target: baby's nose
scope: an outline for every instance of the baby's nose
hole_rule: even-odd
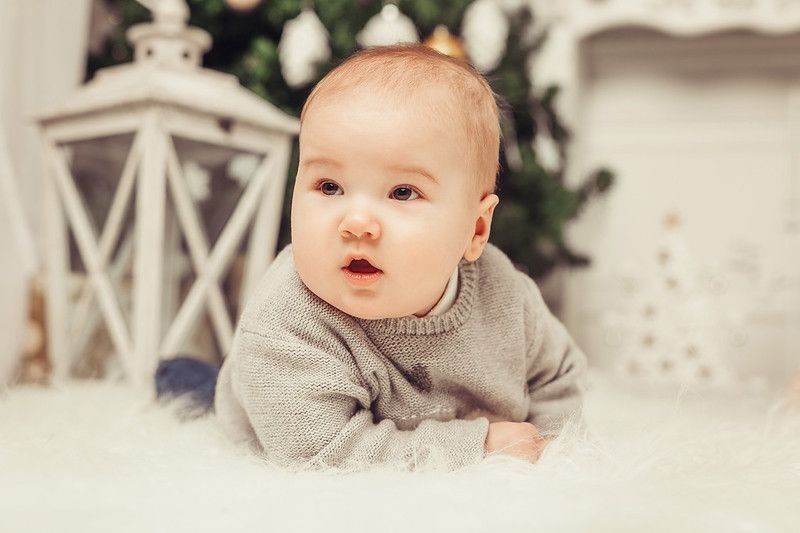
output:
[[[379,239],[381,231],[380,225],[375,217],[361,210],[347,213],[342,220],[338,228],[340,235],[346,238],[362,238]]]

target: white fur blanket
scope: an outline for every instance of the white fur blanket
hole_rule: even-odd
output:
[[[180,423],[171,409],[146,401],[122,385],[105,382],[76,382],[56,388],[15,388],[0,395],[0,531],[13,533],[58,531],[93,532],[371,531],[469,531],[716,532],[800,532],[800,413],[787,414],[772,408],[773,398],[726,393],[686,394],[648,393],[623,390],[611,380],[593,375],[585,412],[594,435],[587,440],[565,434],[549,446],[539,464],[527,465],[514,459],[490,457],[477,466],[454,473],[403,473],[380,470],[356,474],[310,473],[292,474],[275,470],[225,440],[212,417]]]

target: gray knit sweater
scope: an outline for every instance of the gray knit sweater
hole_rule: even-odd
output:
[[[361,468],[380,463],[414,470],[421,467],[455,469],[480,461],[490,420],[530,421],[545,435],[555,435],[569,415],[580,411],[580,382],[586,359],[557,319],[549,312],[533,280],[516,270],[500,249],[488,244],[479,261],[459,264],[459,290],[454,304],[441,315],[365,320],[345,314],[316,296],[302,283],[294,267],[290,245],[280,253],[258,285],[239,321],[233,346],[222,367],[216,391],[216,417],[234,440],[249,442],[269,460],[285,467],[314,468],[324,467]]]

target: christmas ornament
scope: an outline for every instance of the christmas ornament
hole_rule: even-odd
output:
[[[245,186],[253,175],[261,162],[261,158],[253,154],[239,154],[231,158],[227,166],[227,174],[229,178],[238,182],[240,186]]]
[[[207,200],[210,194],[210,186],[211,176],[207,170],[194,161],[189,160],[183,166],[183,171],[188,191],[193,200],[198,201],[203,201]]]
[[[415,43],[419,41],[417,30],[414,24],[409,18],[402,14],[395,4],[387,3],[378,15],[371,18],[355,38],[361,47],[382,46],[403,43]]]
[[[252,10],[261,4],[261,0],[225,0],[226,5],[230,8],[236,11],[242,12],[246,12]]]
[[[23,356],[20,366],[18,378],[18,383],[45,385],[49,383],[50,365],[47,355],[47,339],[45,319],[46,307],[42,284],[42,280],[37,276],[31,282],[29,289],[29,298],[28,317],[25,329],[25,334],[23,350]]]
[[[678,228],[681,224],[681,219],[680,214],[674,211],[670,211],[664,216],[663,223],[664,227],[669,230]]]
[[[317,65],[329,60],[331,56],[328,32],[314,11],[306,7],[296,18],[286,23],[278,47],[279,58],[281,65],[281,72],[288,85],[294,89],[306,85],[314,79],[317,73]]]
[[[557,23],[562,14],[565,10],[563,3],[550,0],[530,0],[532,8],[533,18],[532,22],[528,30],[528,39],[537,39],[543,35],[552,26]],[[507,0],[500,2],[507,5],[513,9]]]
[[[509,29],[509,22],[502,10],[495,0],[477,0],[470,5],[465,12],[461,33],[470,62],[480,71],[484,73],[490,72],[499,66],[505,52]]]
[[[536,157],[537,161],[542,168],[551,173],[557,172],[561,166],[561,157],[558,146],[551,136],[540,131],[535,137],[532,144]]]
[[[423,42],[425,45],[441,53],[455,58],[462,59],[466,58],[466,53],[460,40],[451,34],[446,26],[442,25],[437,25],[431,36]]]

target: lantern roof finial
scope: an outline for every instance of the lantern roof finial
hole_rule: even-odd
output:
[[[153,15],[154,23],[161,27],[178,30],[186,27],[186,24],[189,18],[190,12],[185,0],[136,0],[141,4],[151,11]]]
[[[199,28],[187,26],[190,14],[185,0],[136,0],[153,12],[153,22],[135,25],[127,31],[128,40],[135,46],[135,62],[151,62],[172,67],[195,67],[200,65],[203,53],[211,47],[211,35]]]

